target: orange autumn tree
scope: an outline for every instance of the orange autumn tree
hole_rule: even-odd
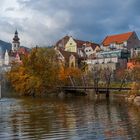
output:
[[[59,75],[60,80],[63,85],[65,85],[69,83],[70,81],[69,76],[70,76],[76,79],[77,80],[79,80],[81,77],[82,73],[80,69],[79,68],[75,68],[71,67],[72,68],[66,67],[61,67]]]
[[[130,68],[132,69],[129,69],[130,78],[131,82],[131,89],[130,94],[132,94],[136,96],[136,95],[140,94],[140,55],[136,56],[138,57],[133,58],[132,65],[134,66]]]
[[[14,64],[12,67],[11,71],[8,74],[8,78],[10,81],[12,86],[16,91],[22,95],[33,95],[31,96],[46,94],[55,90],[59,82],[59,77],[58,79],[59,71],[59,66],[56,60],[56,54],[54,50],[49,48],[35,48],[33,49],[32,49],[30,54],[28,57],[24,57],[23,59],[23,63],[19,65],[18,64]]]

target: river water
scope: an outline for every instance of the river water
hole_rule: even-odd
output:
[[[0,100],[0,140],[61,140],[106,140],[129,140],[134,139],[140,140],[140,112],[135,106],[125,103],[124,100],[116,99],[118,100],[111,99],[109,102],[104,99],[100,99],[96,100],[85,97],[68,97],[66,98],[42,98],[36,99],[38,98],[4,98]]]

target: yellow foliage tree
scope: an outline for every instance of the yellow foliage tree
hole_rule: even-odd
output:
[[[16,91],[23,95],[31,95],[36,96],[34,95],[38,94],[40,95],[45,94],[55,89],[56,89],[57,84],[59,83],[58,78],[59,70],[59,66],[56,60],[56,55],[54,50],[49,48],[34,48],[28,57],[23,58],[23,62],[21,65],[15,64],[13,65],[11,70],[8,74],[8,78],[11,82],[12,85]]]

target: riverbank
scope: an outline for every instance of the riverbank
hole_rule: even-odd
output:
[[[116,92],[112,94],[114,97],[120,97],[124,98],[124,100],[128,103],[135,104],[133,105],[140,106],[140,95],[138,94],[131,94],[128,92],[124,93],[126,92],[121,93],[123,92],[120,93]]]
[[[126,101],[135,105],[140,106],[140,95],[132,95],[125,97],[125,99]]]

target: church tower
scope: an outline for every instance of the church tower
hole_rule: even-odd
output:
[[[17,52],[20,46],[20,41],[19,43],[20,38],[19,40],[17,29],[15,32],[15,33],[12,44],[12,50],[13,52]]]
[[[4,57],[4,63],[5,65],[9,65],[10,58],[9,57],[8,51],[6,50]]]

